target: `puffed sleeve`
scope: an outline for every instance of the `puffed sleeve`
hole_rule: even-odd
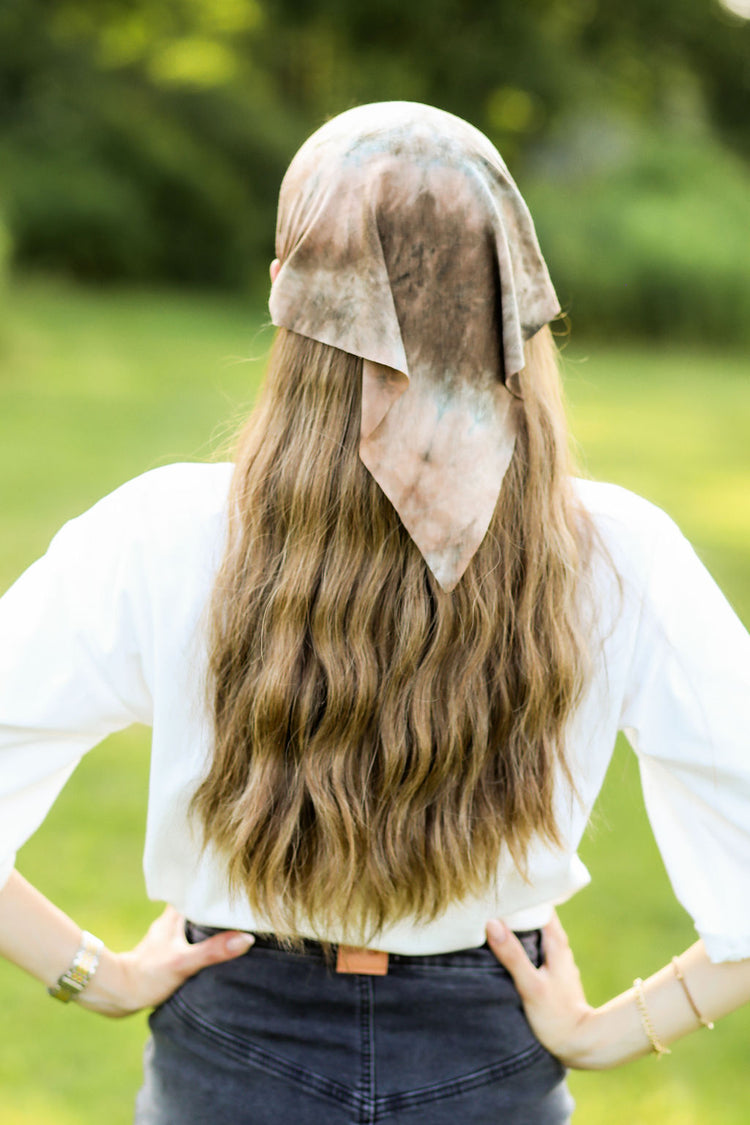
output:
[[[654,834],[677,898],[689,912],[713,962],[750,958],[750,740],[748,717],[750,710],[750,636],[691,547],[673,523],[665,517],[656,538],[651,573],[643,599],[620,725],[638,756],[645,803]]]
[[[4,884],[13,867],[16,851],[39,825],[84,752],[116,730],[136,722],[151,722],[151,699],[144,668],[148,630],[138,535],[138,487],[130,482],[63,527],[43,557],[33,564],[0,600],[0,885]]]

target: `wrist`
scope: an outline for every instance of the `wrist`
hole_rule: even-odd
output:
[[[135,1001],[131,968],[127,954],[117,954],[105,948],[102,952],[98,968],[86,988],[77,999],[79,1006],[113,1018],[123,1017],[134,1013],[144,1006]]]
[[[573,1034],[567,1034],[564,1051],[554,1052],[563,1064],[570,1069],[602,1069],[610,1065],[607,1061],[607,1032],[606,1021],[603,1017],[601,1009],[587,1004],[579,1016]]]
[[[630,991],[621,995],[603,1006],[589,1009],[579,1024],[579,1030],[572,1051],[567,1052],[566,1065],[574,1069],[600,1070],[613,1068],[646,1055],[650,1052],[651,1047],[645,1035],[638,1011]]]
[[[82,931],[79,945],[74,956],[66,968],[48,988],[48,993],[54,998],[64,1003],[74,1000],[84,991],[97,969],[104,943],[94,935],[86,931]]]

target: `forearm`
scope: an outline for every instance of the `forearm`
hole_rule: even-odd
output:
[[[679,980],[671,963],[642,983],[646,1020],[642,1018],[634,988],[628,990],[597,1009],[587,1003],[579,973],[565,932],[555,913],[543,930],[544,963],[539,969],[531,962],[517,936],[495,918],[487,923],[487,939],[496,957],[513,977],[531,1027],[543,1045],[569,1067],[579,1069],[607,1069],[644,1056],[655,1049],[645,1025],[647,1021],[660,1048],[701,1027],[701,1019],[712,1022],[750,1000],[750,960],[713,964],[700,940],[677,958],[684,983]]]
[[[118,954],[103,948],[96,970],[77,999],[79,1005],[111,1017],[121,1017],[160,1004],[191,975],[211,965],[215,965],[246,953],[254,940],[252,936],[238,931],[226,931],[194,945],[187,942],[184,933],[184,919],[174,907],[168,905],[138,944],[130,951]],[[0,890],[0,954],[31,974],[47,986],[53,985],[71,964],[81,944],[82,931],[76,924],[17,873],[13,872],[5,887]]]
[[[648,1054],[653,1050],[636,1003],[635,991],[633,987],[592,1012],[581,1028],[581,1039],[568,1064],[583,1069],[602,1069],[617,1066]],[[700,940],[677,958],[687,986],[696,1007],[706,1021],[714,1021],[750,1000],[750,960],[713,964]],[[643,994],[653,1031],[659,1043],[665,1046],[702,1026],[671,963],[644,981]]]
[[[52,985],[71,962],[80,944],[81,930],[71,919],[48,900],[15,870],[0,893],[0,953],[5,957],[47,985]]]
[[[79,926],[23,878],[18,872],[14,871],[0,893],[0,954],[48,986],[53,985],[72,962],[81,942],[82,932]],[[102,952],[97,970],[81,1001],[86,1006],[113,1014],[110,1010],[123,990],[123,968],[120,958],[105,948]]]

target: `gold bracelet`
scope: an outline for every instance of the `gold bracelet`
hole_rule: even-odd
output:
[[[97,968],[101,953],[104,947],[102,941],[87,931],[83,931],[80,946],[68,968],[58,979],[55,984],[47,989],[49,995],[67,1004],[72,998],[77,998],[89,983]]]
[[[696,1017],[702,1026],[710,1030],[714,1030],[714,1022],[705,1019],[699,1010],[688,988],[678,961],[676,956],[672,958],[672,963],[676,977],[682,986],[686,997]]]
[[[671,1050],[660,1042],[655,1033],[647,1008],[644,991],[644,981],[640,978],[636,978],[633,983],[636,1004],[644,1030],[650,1042],[652,1049],[660,1059],[663,1055],[671,1054]]]

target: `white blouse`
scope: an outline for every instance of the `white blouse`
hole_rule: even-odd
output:
[[[147,894],[204,925],[253,930],[265,928],[244,902],[229,902],[221,859],[202,851],[186,816],[187,803],[208,759],[211,725],[205,701],[205,607],[224,546],[229,464],[177,464],[151,471],[124,485],[60,529],[45,555],[26,571],[0,601],[0,886],[12,871],[16,851],[37,828],[83,754],[112,732],[137,721],[153,726],[152,761],[144,862]],[[459,901],[431,925],[405,921],[384,930],[377,945],[393,952],[424,954],[481,945],[487,919],[501,916],[516,930],[543,925],[553,905],[566,900],[590,880],[576,851],[606,772],[618,730],[624,730],[639,759],[646,808],[675,893],[690,914],[714,962],[750,957],[750,637],[681,533],[663,511],[618,486],[582,481],[576,485],[621,580],[602,558],[594,569],[599,645],[594,675],[570,724],[567,744],[580,799],[560,785],[556,809],[564,847],[532,846],[526,882],[506,857],[501,863],[496,886],[484,896]],[[346,941],[344,929],[324,934],[331,941]]]

